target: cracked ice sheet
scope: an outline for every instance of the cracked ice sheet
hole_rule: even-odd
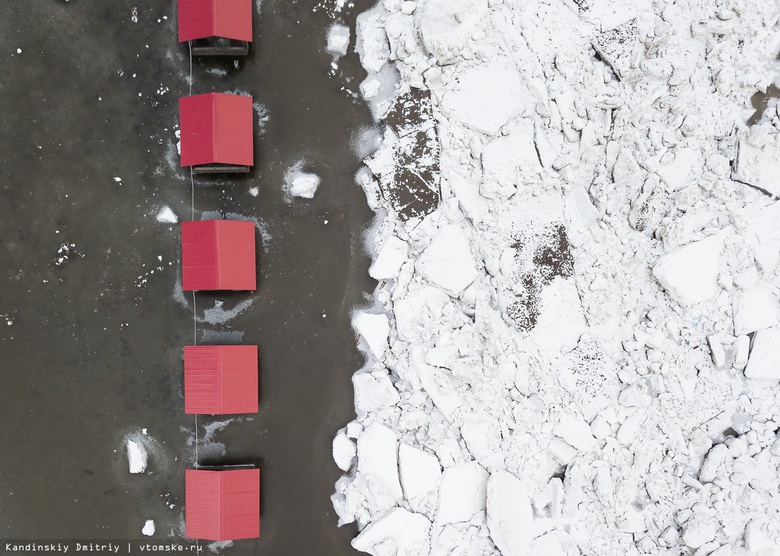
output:
[[[752,358],[751,373],[771,374],[771,342],[761,341],[752,352],[748,335],[733,337],[733,309],[744,289],[758,283],[780,288],[773,264],[774,221],[754,218],[768,202],[759,192],[731,181],[730,130],[742,136],[740,115],[755,90],[768,83],[763,66],[775,54],[778,38],[774,3],[713,3],[702,0],[608,2],[573,0],[574,10],[546,1],[491,1],[483,19],[478,2],[383,2],[358,37],[371,51],[364,61],[370,71],[395,71],[408,86],[430,88],[432,117],[441,147],[441,204],[433,211],[401,223],[395,214],[381,214],[373,252],[393,236],[404,243],[384,256],[390,278],[375,294],[391,328],[380,359],[400,400],[369,411],[347,427],[360,443],[363,427],[379,423],[396,433],[394,444],[417,450],[438,460],[444,475],[471,464],[495,474],[503,467],[524,484],[534,511],[530,533],[532,554],[656,554],[699,552],[726,556],[733,547],[770,548],[779,531],[777,503],[752,485],[774,492],[778,479],[768,472],[780,457],[776,431],[780,418],[773,380],[745,379],[742,371]],[[394,506],[422,515],[433,525],[414,554],[498,556],[503,532],[489,524],[481,508],[467,521],[437,525],[445,511],[432,493],[395,500],[359,471],[340,480],[333,500],[339,514],[366,530]],[[689,305],[672,300],[652,272],[664,252],[725,232],[725,240],[715,266],[709,256],[699,282],[711,288],[712,298]],[[459,225],[467,236],[477,276],[454,297],[420,273],[417,262],[439,229]],[[629,59],[627,79],[619,81],[593,53],[590,41],[599,33],[636,17],[637,56]],[[698,296],[676,264],[670,256],[659,273],[677,295]],[[365,550],[409,555],[383,534],[362,545]],[[698,478],[703,459],[713,446],[725,446],[729,456]],[[379,174],[391,176],[396,170],[392,156],[370,161]],[[722,369],[713,368],[708,338],[721,348]],[[451,17],[451,29],[437,31],[425,18]],[[473,27],[461,37],[432,35]],[[504,159],[521,147],[524,163]],[[724,496],[701,483],[711,477]],[[492,88],[499,65],[506,80]],[[757,261],[751,283],[741,276]],[[762,317],[746,327],[769,323]],[[376,386],[387,394],[386,380]]]

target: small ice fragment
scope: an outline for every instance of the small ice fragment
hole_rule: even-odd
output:
[[[383,370],[376,370],[372,372],[359,372],[353,375],[352,379],[354,392],[354,401],[356,410],[358,417],[395,404],[400,400],[400,395],[393,385],[387,372]]]
[[[462,228],[458,225],[449,225],[440,229],[432,241],[419,258],[416,265],[417,271],[430,282],[440,287],[452,296],[456,296],[476,279],[478,274],[470,247]]]
[[[725,351],[721,343],[719,335],[712,335],[708,337],[708,341],[710,348],[712,359],[714,364],[716,368],[721,368],[725,365],[726,359]]]
[[[361,312],[353,319],[353,327],[366,342],[370,350],[377,359],[381,359],[388,346],[388,338],[390,329],[387,315],[383,314],[376,314]]]
[[[639,44],[639,36],[636,17],[614,28],[601,32],[591,44],[605,62],[610,66],[618,77],[622,79],[628,75],[635,57],[635,53]]]
[[[118,183],[122,181],[122,178],[117,176],[116,175],[113,179],[114,181]]]
[[[743,370],[747,364],[750,346],[750,338],[746,335],[741,335],[736,338],[734,352],[734,368],[738,370]]]
[[[370,276],[377,280],[396,278],[401,267],[408,257],[408,246],[406,242],[394,236],[390,236],[387,240],[380,251],[378,256],[369,269]]]
[[[366,428],[357,440],[358,466],[358,472],[363,475],[373,477],[376,481],[392,499],[399,500],[403,495],[398,473],[398,440],[395,432],[382,424],[374,423]]]
[[[780,359],[780,327],[773,327],[757,331],[753,340],[753,344],[745,371],[745,376],[749,378],[758,379],[767,379],[776,380],[780,379],[780,365],[777,364]]]
[[[350,29],[346,26],[336,23],[334,23],[329,30],[327,40],[327,51],[335,57],[340,57],[346,55],[349,46],[350,38]]]
[[[155,529],[155,524],[153,520],[149,519],[150,520],[146,520],[144,525],[142,529],[142,533],[146,536],[151,536],[155,533],[156,527]]]
[[[170,207],[165,206],[161,208],[156,217],[156,221],[163,223],[171,223],[173,224],[179,222],[177,217]]]
[[[259,188],[257,187],[252,187],[249,189],[249,193],[254,197],[257,197],[259,193]]]
[[[148,455],[146,450],[140,443],[128,439],[126,444],[128,457],[129,469],[130,473],[136,474],[145,472],[147,465],[147,461]]]
[[[427,554],[428,550],[430,523],[428,519],[420,514],[413,513],[401,508],[393,508],[380,518],[363,529],[359,535],[352,540],[352,546],[359,551],[366,552],[374,556],[387,556],[391,554]],[[392,552],[388,550],[388,546],[394,547]]]
[[[711,299],[719,292],[718,277],[720,270],[720,253],[722,246],[722,240],[716,236],[712,236],[705,239],[676,248],[661,256],[653,268],[653,274],[659,282],[670,295],[684,305],[690,305]]]
[[[401,442],[399,450],[399,466],[401,483],[407,500],[411,500],[421,495],[436,489],[442,474],[440,465],[436,456],[425,451]]]
[[[771,132],[764,135],[757,130],[753,132],[757,137],[747,137],[740,140],[736,162],[732,176],[734,180],[759,188],[773,195],[780,195],[780,173],[776,170],[780,164],[780,134]]]
[[[292,181],[290,189],[290,194],[296,197],[306,198],[309,199],[313,198],[320,184],[320,178],[316,174],[308,173],[299,173]]]
[[[533,529],[534,519],[530,499],[525,485],[515,476],[505,470],[497,470],[490,477],[487,487],[487,522],[491,538],[504,556],[521,556],[529,554],[533,538]]]
[[[592,435],[590,427],[587,422],[582,419],[569,414],[562,414],[558,423],[553,430],[554,434],[560,437],[565,441],[574,447],[582,451],[589,451],[596,447],[596,440]]]
[[[761,329],[777,325],[780,319],[780,305],[777,298],[771,288],[764,284],[758,284],[737,294],[734,305],[734,330],[736,335],[748,334]]]
[[[148,433],[148,429],[146,428],[144,428],[141,430],[142,434],[146,436]],[[160,260],[162,260],[162,257],[159,257]]]
[[[21,54],[22,53],[22,49],[21,48],[17,48],[17,54]]]
[[[355,443],[350,439],[348,437],[345,429],[342,429],[334,438],[332,445],[332,450],[333,458],[338,467],[343,471],[346,472],[350,469],[357,452]]]
[[[479,464],[473,462],[459,466],[447,468],[444,472],[439,492],[439,507],[435,522],[440,525],[470,521],[476,513],[485,510],[486,503],[488,474]]]

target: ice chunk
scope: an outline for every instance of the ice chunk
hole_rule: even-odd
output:
[[[774,327],[763,329],[756,332],[749,358],[745,371],[745,376],[749,378],[760,379],[769,379],[776,380],[780,379],[780,327]]]
[[[314,197],[314,195],[318,188],[320,183],[320,178],[316,174],[308,173],[300,173],[292,179],[289,191],[292,196],[310,199]]]
[[[335,22],[329,29],[327,39],[327,51],[337,58],[346,55],[350,40],[350,31],[349,27]]]
[[[334,438],[332,446],[332,453],[334,461],[341,470],[347,472],[352,466],[353,461],[356,454],[356,444],[348,437],[345,429],[343,429],[338,432]]]
[[[751,218],[747,230],[747,240],[752,248],[757,262],[767,272],[773,272],[780,259],[780,202],[776,202],[761,210]]]
[[[396,327],[400,338],[410,342],[418,340],[419,336],[427,330],[430,334],[430,324],[438,323],[444,306],[449,303],[451,298],[439,289],[432,286],[427,286],[409,294],[404,298],[398,300],[394,305],[396,321]]]
[[[471,414],[463,418],[464,422],[461,428],[461,433],[469,450],[476,460],[482,462],[500,452],[501,442],[500,424],[496,418],[490,415]]]
[[[390,46],[381,19],[382,13],[376,10],[370,10],[360,14],[356,21],[356,40],[355,51],[359,55],[361,63],[365,69],[371,72],[379,72],[388,60],[390,53]]]
[[[488,0],[429,0],[422,4],[417,12],[417,21],[420,33],[424,46],[438,61],[442,65],[454,62],[460,55],[460,50],[467,45],[485,17],[488,12]]]
[[[718,276],[720,269],[720,254],[722,247],[722,239],[717,236],[711,236],[702,240],[676,248],[660,257],[653,269],[653,274],[659,282],[670,295],[682,304],[689,305],[709,300],[715,296],[720,290],[718,283]]]
[[[471,249],[462,228],[455,224],[442,227],[419,258],[416,265],[416,270],[430,282],[440,287],[452,296],[458,296],[478,275]]]
[[[358,472],[363,475],[373,477],[379,484],[393,499],[398,500],[403,496],[398,474],[398,460],[397,456],[398,444],[396,434],[386,426],[378,423],[373,423],[366,428],[357,440]]]
[[[353,318],[353,327],[356,331],[366,342],[371,352],[378,359],[380,360],[388,346],[389,324],[387,315],[360,312]]]
[[[520,73],[509,60],[496,60],[472,66],[458,75],[457,81],[445,95],[442,102],[442,109],[446,115],[477,131],[489,135],[495,135],[506,123],[526,110],[530,103],[526,85]]]
[[[471,463],[447,468],[444,472],[439,492],[439,506],[435,522],[440,525],[470,521],[476,513],[485,510],[486,504],[488,474],[478,463]]]
[[[714,539],[720,527],[716,518],[707,516],[695,515],[685,523],[683,529],[682,538],[686,545],[691,548],[697,548]]]
[[[147,465],[148,453],[144,446],[139,442],[129,439],[128,439],[126,443],[129,467],[130,473],[136,474],[145,472]]]
[[[577,186],[570,191],[566,198],[566,209],[567,215],[571,221],[577,222],[582,228],[587,229],[597,221],[599,217],[599,212],[593,204],[590,197],[585,189],[581,186]]]
[[[716,368],[724,368],[726,361],[726,354],[722,344],[720,336],[716,335],[710,335],[708,338],[708,343],[710,347],[711,354],[713,362]]]
[[[761,189],[772,195],[780,196],[780,150],[780,134],[771,132],[759,139],[753,139],[749,136],[740,140],[737,158],[732,178],[736,180]]]
[[[365,371],[354,374],[352,379],[354,391],[354,398],[356,410],[359,417],[376,410],[395,404],[399,401],[400,397],[398,392],[393,385],[387,372],[383,370],[376,370],[372,371]]]
[[[407,500],[411,500],[421,495],[432,491],[436,489],[441,478],[441,468],[437,457],[421,449],[416,448],[401,442],[399,450],[399,466],[401,483]]]
[[[534,520],[529,495],[524,484],[512,474],[502,470],[497,470],[491,474],[487,488],[487,522],[491,537],[503,556],[528,556],[532,545]]]
[[[614,71],[619,78],[624,79],[630,71],[639,45],[637,23],[635,17],[611,29],[601,32],[591,44],[601,57]]]
[[[462,402],[461,398],[450,375],[445,371],[429,365],[416,363],[414,366],[422,386],[438,409],[447,419],[451,421]]]
[[[352,542],[352,546],[359,551],[366,552],[374,556],[394,556],[398,554],[426,554],[428,550],[430,523],[428,519],[419,514],[413,513],[401,508],[393,508],[380,518],[366,527]]]
[[[531,177],[542,169],[535,145],[533,123],[524,119],[521,124],[515,125],[507,135],[496,138],[485,147],[482,153],[482,163],[484,175],[480,191],[482,195],[488,198],[498,198],[505,199],[514,194],[516,186]]]
[[[661,178],[671,189],[676,190],[682,189],[691,184],[692,173],[700,155],[698,151],[690,148],[680,148],[674,151],[673,156],[670,154],[665,155],[658,167],[657,173]]]
[[[551,283],[542,288],[538,301],[539,311],[536,324],[532,331],[532,336],[535,342],[544,352],[549,353],[558,351],[565,352],[569,351],[576,346],[581,336],[588,329],[576,284],[572,278],[555,277]]]
[[[747,364],[750,346],[750,338],[746,335],[741,335],[736,338],[734,350],[734,369],[743,370]]]
[[[567,413],[563,413],[560,417],[559,421],[553,430],[554,434],[558,436],[571,445],[579,450],[585,451],[589,451],[595,448],[597,443],[591,432],[590,426],[583,419]]]
[[[142,534],[146,536],[150,536],[154,535],[156,528],[155,529],[155,524],[153,520],[149,519],[150,520],[146,520],[144,525],[142,529]]]
[[[178,218],[169,206],[163,206],[159,211],[156,216],[156,221],[163,223],[170,223],[174,224],[178,222]]]
[[[780,317],[780,303],[771,288],[765,284],[759,284],[747,290],[736,294],[734,306],[734,330],[736,335],[748,334],[761,329],[777,325]]]
[[[391,279],[396,277],[401,267],[408,257],[408,244],[395,236],[390,236],[385,242],[380,251],[378,256],[369,269],[370,276],[377,280]]]
[[[718,478],[718,473],[721,466],[729,457],[729,450],[727,446],[723,444],[717,444],[711,448],[705,457],[699,473],[699,481],[704,482],[711,482]]]
[[[775,556],[780,553],[780,537],[777,524],[772,522],[769,518],[761,516],[750,521],[745,528],[745,544],[750,554],[760,556]]]

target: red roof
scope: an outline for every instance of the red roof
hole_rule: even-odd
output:
[[[252,97],[221,93],[206,94],[180,98],[181,166],[189,166],[218,163],[245,166],[253,166],[253,116]]]
[[[185,537],[218,541],[243,539],[259,537],[260,497],[260,469],[207,470],[197,469],[187,469],[185,473]]]
[[[178,14],[179,42],[211,37],[219,37],[252,42],[252,0],[178,0]]]
[[[226,345],[210,346],[184,346],[184,357],[185,409],[185,414],[233,414],[258,412],[258,347],[254,345]]]
[[[184,291],[215,290],[229,290],[254,291],[256,286],[255,230],[253,221],[216,220],[182,222],[182,285]]]

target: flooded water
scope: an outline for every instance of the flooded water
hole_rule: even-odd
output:
[[[0,538],[95,539],[138,539],[146,519],[155,519],[158,538],[183,538],[184,469],[194,465],[194,417],[183,415],[182,347],[194,341],[192,297],[180,293],[179,226],[156,222],[155,215],[167,205],[183,220],[191,219],[190,174],[179,169],[175,147],[179,97],[189,93],[187,46],[176,44],[175,1],[120,2],[48,0],[36,2],[4,2],[0,10],[1,110],[0,167],[0,348],[3,384],[0,390]],[[258,221],[258,292],[196,296],[198,343],[243,343],[260,345],[260,413],[221,424],[226,418],[199,417],[199,464],[255,463],[261,468],[261,539],[236,542],[226,554],[326,555],[357,554],[349,545],[354,528],[338,528],[329,498],[340,472],[330,458],[330,438],[353,417],[351,375],[362,363],[349,322],[350,311],[372,287],[361,236],[373,217],[353,177],[360,164],[350,142],[371,122],[368,110],[341,88],[356,89],[363,75],[355,59],[341,59],[336,75],[329,76],[331,57],[323,51],[330,17],[313,2],[266,0],[255,5],[255,40],[249,57],[239,62],[205,58],[193,63],[192,93],[240,91],[253,94],[257,107],[256,165],[250,175],[231,178],[195,177],[195,219],[215,214]],[[314,199],[289,201],[281,190],[285,171],[299,161],[323,179]],[[124,446],[127,436],[139,439],[151,453],[147,474],[130,475]],[[354,16],[373,2],[361,1],[342,19],[354,30]]]

